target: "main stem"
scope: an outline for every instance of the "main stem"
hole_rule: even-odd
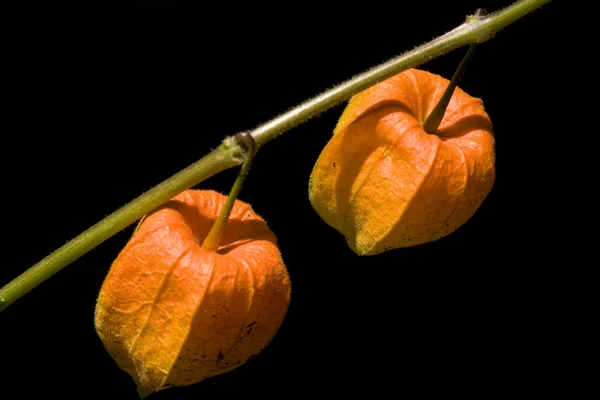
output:
[[[226,138],[222,145],[195,163],[150,190],[96,224],[30,268],[5,286],[0,289],[0,310],[5,308],[69,264],[117,233],[183,191],[199,183],[222,170],[241,164],[245,160],[242,156],[244,150],[230,138]],[[500,30],[552,0],[521,0],[502,10],[485,16],[477,14],[467,17],[465,22],[444,35],[369,70],[305,102],[285,113],[251,131],[258,148],[277,136],[375,84],[403,71],[463,46],[486,41]]]
[[[146,214],[172,198],[187,188],[191,187],[217,173],[240,163],[239,154],[232,150],[232,141],[225,140],[223,144],[203,158],[137,198],[93,226],[27,270],[0,290],[0,311],[27,293],[63,268],[115,234],[141,218]]]
[[[479,11],[472,16],[468,16],[465,22],[454,29],[435,39],[373,68],[305,102],[274,119],[254,129],[252,133],[259,146],[269,141],[275,137],[326,110],[346,100],[353,95],[405,70],[411,68],[463,46],[487,41],[500,30],[552,0],[520,0],[504,9],[488,15],[480,15]]]

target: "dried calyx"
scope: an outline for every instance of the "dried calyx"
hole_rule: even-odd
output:
[[[352,250],[360,255],[373,255],[392,249],[412,246],[437,240],[453,232],[470,219],[492,189],[495,178],[495,143],[491,123],[480,99],[470,96],[455,85],[467,62],[463,62],[452,83],[438,75],[415,69],[409,69],[360,93],[352,98],[339,120],[332,137],[315,164],[309,181],[309,198],[313,207],[325,222],[343,234]],[[433,111],[439,103],[443,105],[441,114]],[[466,59],[473,53],[470,48]],[[445,92],[448,100],[443,100]]]
[[[263,219],[255,213],[250,205],[235,199],[252,158],[247,156],[229,198],[214,191],[187,190],[147,216],[112,265],[99,293],[95,316],[96,330],[107,350],[121,368],[134,378],[141,397],[172,386],[182,386],[199,382],[208,377],[224,373],[244,364],[260,352],[273,338],[283,321],[290,301],[291,283],[279,251],[276,238]]]

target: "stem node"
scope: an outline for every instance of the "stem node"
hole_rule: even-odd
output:
[[[246,158],[250,155],[254,154],[256,150],[256,142],[255,140],[249,131],[244,131],[237,133],[234,137],[237,142],[239,146],[241,146],[244,152],[244,158]]]

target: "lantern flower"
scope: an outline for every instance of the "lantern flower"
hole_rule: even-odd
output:
[[[351,98],[339,121],[330,140],[320,155],[310,176],[309,199],[314,209],[325,222],[343,234],[352,250],[359,255],[373,255],[392,249],[418,245],[439,239],[453,232],[467,221],[480,206],[491,190],[495,179],[495,161],[494,138],[491,123],[480,99],[472,97],[457,87],[450,88],[449,81],[437,75],[417,69],[409,69],[370,88]],[[433,133],[423,127],[447,88],[451,97],[438,127],[434,122]]]
[[[229,198],[214,191],[187,190],[147,216],[112,265],[98,296],[95,318],[96,330],[108,352],[122,369],[134,378],[141,397],[165,388],[192,384],[236,368],[260,352],[272,339],[282,323],[290,301],[290,279],[279,252],[275,235],[249,205],[238,200],[231,201],[230,210],[225,212]],[[226,224],[214,223],[225,215]],[[216,241],[207,239],[211,235]]]

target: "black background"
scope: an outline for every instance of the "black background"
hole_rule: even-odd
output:
[[[589,237],[578,225],[592,224],[593,213],[586,211],[587,187],[594,185],[594,159],[588,155],[595,134],[577,109],[590,86],[572,46],[578,40],[575,2],[555,1],[510,26],[479,48],[460,87],[483,100],[497,136],[497,181],[492,192],[475,216],[455,233],[434,243],[363,258],[352,254],[341,235],[321,221],[308,203],[307,188],[310,171],[344,107],[340,105],[262,147],[239,198],[252,204],[276,234],[293,283],[293,298],[286,320],[272,343],[254,360],[232,372],[189,387],[169,389],[152,398],[233,399],[365,394],[370,397],[435,398],[522,394],[531,397],[561,384],[535,372],[558,356],[556,332],[582,321],[556,318],[582,305],[570,295],[591,294],[581,288],[594,264],[582,255]],[[0,269],[0,284],[4,284],[91,225],[216,147],[224,136],[257,126],[300,102],[375,65],[450,30],[478,8],[495,11],[511,1],[414,2],[304,3],[243,4],[148,0],[118,3],[22,1],[19,11],[4,14],[11,20],[4,60],[8,101],[3,125],[4,261]],[[20,396],[137,399],[133,381],[113,363],[94,332],[93,317],[96,295],[111,263],[133,232],[131,226],[82,257],[0,314],[1,386],[16,388]],[[462,48],[419,67],[449,77],[465,52]],[[198,185],[227,193],[237,171],[230,169]]]

